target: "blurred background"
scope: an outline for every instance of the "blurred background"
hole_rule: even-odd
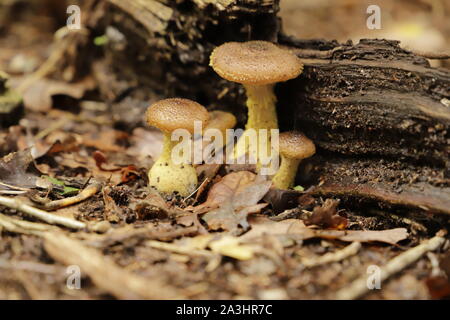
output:
[[[281,0],[281,8],[280,15],[283,20],[283,29],[286,34],[305,39],[314,38],[335,39],[342,43],[350,39],[356,44],[361,38],[383,38],[401,41],[401,46],[405,48],[422,51],[441,52],[450,52],[450,0],[336,0]],[[369,16],[366,12],[369,5],[378,5],[381,10],[381,30],[369,30],[366,26],[366,21]],[[443,66],[450,67],[449,62],[437,61],[432,61],[433,66]]]
[[[286,34],[305,39],[313,38],[334,39],[344,42],[350,39],[357,43],[360,38],[383,38],[400,40],[403,47],[416,50],[436,52],[450,52],[450,0],[444,0],[286,0],[280,0],[280,15],[283,20],[283,29]],[[0,70],[4,70],[12,75],[22,75],[34,71],[45,58],[49,56],[51,49],[51,44],[55,31],[64,26],[67,16],[66,9],[69,4],[81,4],[83,0],[74,1],[58,0],[0,0]],[[366,26],[366,21],[369,15],[366,11],[368,6],[376,4],[381,8],[381,30],[369,30]],[[438,66],[450,68],[450,63],[446,61],[433,61],[433,66]]]

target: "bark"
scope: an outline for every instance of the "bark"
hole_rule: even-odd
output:
[[[244,92],[242,87],[219,78],[208,65],[210,53],[214,47],[228,41],[243,41],[253,39],[262,39],[276,42],[296,52],[305,62],[305,71],[298,78],[276,86],[281,130],[298,129],[303,131],[318,145],[318,155],[301,166],[300,183],[313,186],[312,194],[338,196],[356,204],[363,200],[384,205],[405,207],[439,213],[450,213],[449,155],[450,151],[450,107],[446,99],[450,99],[450,71],[431,68],[427,60],[402,49],[396,41],[376,40],[363,40],[357,44],[320,40],[303,40],[287,37],[282,32],[277,14],[279,0],[135,0],[131,1],[111,0],[90,1],[92,19],[88,19],[92,37],[107,34],[109,40],[88,63],[98,81],[103,98],[110,103],[120,125],[130,127],[140,124],[143,111],[151,101],[160,97],[179,96],[194,99],[212,109],[229,109],[237,115],[240,125],[245,124]]]

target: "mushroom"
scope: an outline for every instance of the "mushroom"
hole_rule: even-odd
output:
[[[243,84],[246,90],[247,97],[248,119],[245,129],[278,129],[278,124],[276,110],[276,97],[274,93],[274,84],[278,82],[282,82],[296,77],[302,73],[303,65],[300,59],[294,54],[289,51],[280,48],[272,43],[264,41],[250,41],[246,42],[232,42],[226,43],[214,49],[210,58],[210,66],[223,78],[230,81]],[[248,148],[239,149],[237,145],[236,149],[238,153],[236,157],[240,156],[242,152],[246,152]],[[245,143],[245,139],[241,139],[241,144]]]
[[[226,130],[234,128],[237,122],[236,117],[231,113],[223,111],[217,110],[215,111],[211,111],[209,114],[209,121],[205,129],[205,131],[209,129],[218,129],[222,134],[225,139],[226,135]]]
[[[316,149],[314,143],[301,132],[293,131],[281,133],[279,136],[279,150],[281,158],[281,165],[277,172],[272,179],[274,186],[279,189],[287,189],[293,186],[298,167],[302,159],[308,158],[315,154]]]
[[[231,113],[217,110],[215,111],[210,111],[208,123],[201,134],[197,133],[194,137],[194,145],[192,159],[196,159],[195,153],[200,151],[206,163],[208,163],[216,152],[229,143],[227,135],[227,129],[231,129],[234,128],[237,122],[236,117]],[[219,135],[221,137],[220,142],[216,140]],[[194,167],[199,164],[200,163],[194,163]]]
[[[188,163],[182,163],[178,164],[173,161],[172,154],[172,150],[179,143],[171,139],[172,133],[177,129],[185,129],[191,134],[194,132],[195,122],[199,121],[202,126],[206,125],[209,117],[207,110],[201,105],[191,100],[179,98],[171,98],[156,102],[149,107],[146,115],[147,123],[163,131],[164,137],[163,148],[162,153],[149,172],[149,178],[150,186],[155,188],[160,192],[166,194],[178,193],[182,196],[188,196],[196,189],[198,181],[196,170]]]

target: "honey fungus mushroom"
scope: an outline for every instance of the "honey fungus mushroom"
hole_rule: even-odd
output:
[[[293,186],[297,170],[301,160],[308,158],[315,154],[316,149],[314,143],[302,133],[297,131],[283,132],[279,136],[279,150],[281,158],[281,164],[279,169],[272,180],[274,187],[281,189],[287,189]]]
[[[159,128],[164,134],[163,149],[160,156],[149,171],[149,182],[150,186],[155,188],[161,193],[168,194],[177,193],[183,196],[187,196],[193,192],[197,186],[198,181],[196,171],[189,163],[175,164],[172,158],[172,151],[178,142],[171,139],[171,134],[177,129],[186,129],[190,134],[194,132],[195,122],[199,121],[203,127],[207,123],[209,116],[207,110],[201,105],[191,100],[179,98],[171,98],[156,102],[148,108],[146,116],[147,123],[152,126]]]
[[[274,93],[274,87],[275,83],[289,80],[294,78],[303,72],[303,64],[297,56],[289,51],[280,48],[272,43],[264,41],[249,41],[247,42],[232,42],[226,43],[214,49],[210,58],[210,65],[218,75],[227,80],[234,82],[241,83],[245,88],[247,96],[248,120],[245,129],[278,129],[278,124],[276,109],[276,97]],[[241,149],[237,146],[236,150],[241,150],[246,151],[246,148]]]
[[[209,116],[209,121],[205,129],[205,133],[209,129],[214,129],[219,130],[223,138],[223,145],[228,144],[227,134],[227,130],[235,127],[237,122],[236,117],[231,113],[223,111],[218,110],[209,112],[210,118]]]

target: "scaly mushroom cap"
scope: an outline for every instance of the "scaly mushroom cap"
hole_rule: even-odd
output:
[[[286,81],[296,77],[302,73],[303,65],[300,59],[294,54],[289,51],[281,49],[272,43],[264,41],[250,41],[246,42],[232,42],[226,43],[214,49],[210,58],[210,66],[223,78],[227,80],[243,84],[260,85]]]
[[[236,118],[232,113],[217,110],[215,111],[211,111],[209,114],[210,117],[206,129],[211,128],[217,129],[221,131],[228,129],[234,128],[237,122]]]
[[[201,121],[203,128],[208,121],[209,117],[208,111],[201,105],[189,99],[177,98],[170,98],[168,99],[161,100],[153,104],[148,108],[146,118],[149,125],[154,126],[165,132],[171,132],[177,129],[185,129],[192,133],[194,132],[194,125],[195,121]]]
[[[296,159],[303,159],[308,158],[315,154],[316,149],[314,143],[301,132],[293,131],[288,132],[284,132],[279,135],[279,148],[280,154],[287,158]]]

